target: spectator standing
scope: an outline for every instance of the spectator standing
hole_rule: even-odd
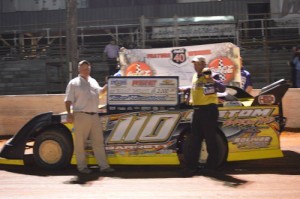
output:
[[[251,73],[244,68],[246,67],[244,67],[242,58],[240,58],[241,70],[241,88],[246,91],[246,92],[250,94],[253,89],[253,86],[251,78]]]
[[[111,40],[110,43],[105,46],[104,51],[104,60],[106,60],[109,68],[109,75],[112,76],[118,71],[118,63],[117,59],[119,54],[119,49],[120,49],[118,45],[117,45],[115,40]]]
[[[186,143],[184,147],[184,156],[185,162],[184,175],[188,176],[192,176],[197,173],[198,163],[201,148],[201,144],[204,138],[205,139],[207,148],[208,156],[206,166],[207,169],[215,169],[218,155],[216,138],[218,123],[217,123],[219,114],[217,105],[218,101],[217,92],[225,92],[225,86],[220,82],[212,78],[211,71],[206,68],[206,58],[201,56],[193,58],[192,63],[194,64],[194,68],[196,72],[193,77],[192,82],[190,102],[192,105],[194,110],[192,122],[192,127],[191,134],[187,138]]]
[[[292,59],[290,65],[291,63],[291,68],[292,84],[293,84],[292,87],[296,88],[300,88],[300,46],[297,46],[294,50],[294,55]]]
[[[88,174],[92,172],[87,166],[85,150],[85,144],[88,138],[90,138],[95,157],[100,168],[100,172],[113,172],[114,170],[108,165],[105,152],[104,145],[104,140],[100,117],[99,118],[98,112],[99,98],[99,94],[106,91],[107,87],[100,87],[98,83],[95,79],[90,76],[91,66],[89,62],[85,60],[78,63],[78,69],[79,75],[68,83],[66,90],[65,104],[67,112],[67,121],[74,124],[75,137],[74,139],[75,153],[77,161],[77,168],[79,172],[83,173]],[[73,108],[73,112],[71,112],[71,105]]]

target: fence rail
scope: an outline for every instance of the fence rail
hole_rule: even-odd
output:
[[[88,59],[98,62],[102,62],[102,55],[104,47],[111,38],[115,38],[120,46],[128,48],[145,48],[166,47],[196,45],[221,42],[232,42],[238,45],[241,49],[241,54],[247,68],[253,75],[254,88],[259,88],[281,78],[290,79],[289,69],[287,63],[292,55],[292,48],[296,45],[300,44],[300,23],[298,18],[291,18],[284,21],[283,19],[273,19],[235,20],[195,23],[185,22],[180,18],[175,16],[174,18],[168,18],[166,25],[165,19],[157,19],[141,17],[134,19],[87,21],[80,21],[78,27],[78,54],[80,59]],[[58,59],[61,63],[65,63],[66,51],[66,32],[64,23],[59,23],[55,24],[34,24],[5,27],[0,27],[0,59],[3,61],[10,61],[34,59]],[[223,33],[226,27],[230,27],[227,32]],[[191,33],[185,30],[194,31]]]

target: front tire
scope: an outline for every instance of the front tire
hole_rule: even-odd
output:
[[[71,158],[73,153],[73,145],[72,141],[69,136],[63,132],[57,129],[52,129],[45,132],[43,132],[36,138],[33,149],[33,155],[35,163],[39,166],[45,169],[51,170],[62,169],[67,167],[70,163]]]

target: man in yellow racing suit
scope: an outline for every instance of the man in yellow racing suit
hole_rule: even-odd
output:
[[[185,162],[184,175],[192,176],[197,173],[198,167],[198,163],[202,141],[205,139],[207,147],[208,157],[207,162],[205,166],[208,169],[213,169],[216,167],[217,157],[218,155],[216,137],[218,125],[217,123],[219,114],[217,105],[218,101],[217,92],[225,92],[225,86],[220,82],[212,78],[212,73],[210,69],[206,68],[206,60],[204,56],[193,57],[192,63],[194,64],[194,68],[196,72],[193,77],[192,84],[190,102],[193,106],[194,111],[192,123],[192,129],[191,133],[188,137],[186,143],[184,147],[184,156]]]

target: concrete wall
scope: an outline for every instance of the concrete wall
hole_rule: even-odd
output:
[[[51,111],[55,113],[65,112],[64,101],[64,94],[46,94],[44,95],[16,95],[0,96],[0,135],[13,135],[20,130],[24,124],[34,116],[43,112]],[[300,128],[300,124],[299,120],[300,116],[300,112],[298,108],[300,101],[300,89],[290,88],[284,97],[283,102],[284,114],[287,118],[287,128]],[[251,95],[256,95],[259,91],[258,89],[254,89]],[[104,104],[106,100],[105,98],[100,100],[100,104]]]
[[[26,122],[30,120],[34,116],[43,112],[53,111],[55,113],[63,112],[65,110],[64,105],[64,95],[57,95],[51,94],[53,95],[19,95],[13,96],[15,95],[0,96],[0,135],[12,135],[19,131]]]
[[[287,124],[286,126],[290,128],[300,128],[300,112],[299,108],[300,100],[300,88],[292,88],[294,89],[290,89],[284,97],[283,102],[283,110],[284,114],[287,118]]]

